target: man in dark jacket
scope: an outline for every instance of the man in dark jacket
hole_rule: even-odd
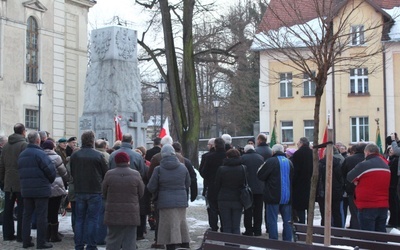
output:
[[[268,144],[267,143],[267,137],[266,135],[261,133],[257,137],[257,146],[254,150],[262,156],[263,156],[264,160],[264,161],[271,157],[272,155],[272,151]]]
[[[352,155],[347,157],[344,161],[341,168],[342,170],[342,175],[345,181],[345,189],[348,196],[349,208],[351,216],[350,221],[350,228],[353,229],[360,229],[358,218],[358,210],[355,204],[354,200],[355,184],[351,183],[346,180],[347,176],[347,174],[359,163],[365,160],[364,151],[364,150],[367,144],[362,142],[354,146],[355,148],[355,153]]]
[[[82,148],[71,155],[70,159],[71,175],[74,181],[75,195],[76,205],[75,234],[74,238],[76,250],[83,250],[85,245],[84,240],[84,235],[88,236],[86,240],[87,245],[86,249],[97,249],[96,238],[96,234],[99,214],[102,204],[102,182],[108,169],[104,155],[100,152],[94,149],[95,136],[93,131],[86,131],[81,135]]]
[[[248,144],[244,148],[244,153],[241,157],[242,162],[247,168],[248,185],[249,185],[252,191],[253,195],[253,206],[248,209],[244,210],[244,221],[245,231],[242,235],[255,236],[261,236],[261,230],[263,207],[263,195],[264,183],[257,178],[257,172],[259,168],[264,162],[263,157],[259,154],[255,152],[253,145]]]
[[[305,137],[301,137],[298,143],[297,142],[298,149],[293,155],[292,160],[294,168],[293,183],[292,182],[293,190],[293,207],[294,213],[298,218],[298,222],[305,224],[306,218],[305,214],[308,207],[310,194],[312,171],[313,173],[313,155],[312,150],[310,147],[309,140]]]
[[[218,231],[219,227],[218,226],[218,218],[219,214],[218,209],[218,203],[217,199],[218,194],[216,189],[215,180],[216,174],[219,167],[223,165],[223,161],[226,157],[225,145],[225,141],[221,138],[216,138],[214,142],[215,148],[215,152],[210,153],[205,159],[205,163],[203,168],[200,174],[205,180],[207,184],[206,198],[207,206],[209,207],[208,214],[209,225],[213,231]]]
[[[292,241],[292,229],[290,224],[292,211],[291,206],[291,195],[292,186],[291,188],[293,169],[293,165],[291,161],[286,158],[286,154],[283,152],[284,148],[281,144],[275,144],[272,148],[273,156],[267,160],[263,166],[259,170],[257,174],[258,178],[263,181],[265,185],[264,190],[264,199],[267,203],[268,229],[270,239],[278,239],[278,228],[277,224],[278,216],[278,210],[281,215],[283,223],[283,228],[282,239],[285,241]]]
[[[196,173],[194,170],[194,168],[191,162],[188,158],[184,157],[182,153],[182,147],[180,143],[178,142],[174,142],[172,145],[177,155],[181,155],[184,159],[184,164],[188,171],[190,176],[191,181],[190,190],[190,198],[191,202],[195,201],[198,194],[197,177]]]
[[[151,161],[151,159],[155,154],[160,153],[161,149],[161,138],[157,137],[153,139],[153,148],[150,149],[146,151],[145,159],[149,161]]]
[[[20,180],[18,170],[18,158],[21,152],[26,148],[27,144],[25,136],[26,136],[25,126],[18,122],[14,127],[14,134],[10,135],[7,142],[3,148],[0,160],[0,183],[5,194],[5,203],[3,221],[3,240],[10,241],[17,239],[17,241],[22,242],[22,226],[23,204],[23,200],[20,191]],[[16,200],[18,208],[17,219],[17,234],[15,237],[14,220],[13,215],[14,207]]]
[[[28,134],[28,141],[29,143],[26,149],[19,155],[18,164],[21,188],[21,194],[23,198],[24,205],[22,231],[23,248],[35,246],[31,240],[31,228],[32,214],[35,212],[37,220],[37,249],[52,248],[52,244],[46,242],[46,235],[48,223],[47,221],[48,209],[48,203],[51,192],[51,185],[56,177],[56,172],[54,164],[40,146],[40,137],[38,132],[33,131]]]

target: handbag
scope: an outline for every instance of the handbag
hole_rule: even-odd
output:
[[[240,191],[240,201],[245,210],[250,208],[251,206],[252,208],[253,200],[253,195],[251,189],[248,184],[247,177],[247,172],[244,166],[242,165],[245,175],[244,174],[245,178],[244,184]]]

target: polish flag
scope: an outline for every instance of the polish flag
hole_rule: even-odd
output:
[[[169,136],[170,134],[169,130],[168,117],[165,120],[165,121],[159,135],[160,138],[162,138],[167,135]]]
[[[328,140],[328,128],[330,124],[330,117],[328,113],[328,118],[327,125],[326,125],[322,140],[322,143],[326,143]],[[325,148],[320,148],[318,153],[319,155],[319,159],[322,159],[324,156]]]
[[[120,116],[115,116],[115,141],[120,140],[122,140],[122,134],[123,136],[122,131],[120,125],[120,121],[122,117]]]

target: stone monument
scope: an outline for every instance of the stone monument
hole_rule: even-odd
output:
[[[144,121],[142,113],[143,111],[141,97],[141,87],[139,79],[139,72],[137,62],[137,34],[135,30],[120,26],[111,26],[91,31],[90,62],[88,67],[84,92],[84,104],[83,113],[80,119],[80,134],[86,130],[94,130],[97,138],[106,138],[110,143],[111,147],[115,141],[115,117],[119,115],[122,133],[131,133],[134,140],[134,146],[146,145],[146,131],[147,125]]]

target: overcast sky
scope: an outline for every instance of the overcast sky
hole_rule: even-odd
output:
[[[135,0],[97,0],[97,4],[89,10],[89,30],[100,28],[109,24],[112,20],[114,16],[119,16],[122,20],[126,20],[135,23],[133,24],[137,27],[133,27],[140,32],[140,27],[144,27],[141,24],[142,20],[140,17],[142,16],[141,12],[143,8],[142,6],[135,4]],[[216,2],[217,4],[226,6],[228,2],[229,3],[236,2],[235,0],[200,0],[204,3],[211,2]]]

